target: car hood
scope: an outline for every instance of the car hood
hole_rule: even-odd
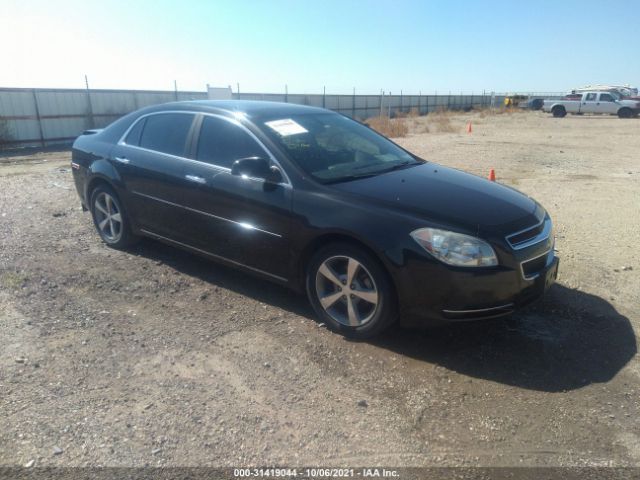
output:
[[[376,176],[331,185],[340,191],[361,197],[367,201],[395,209],[399,213],[410,214],[426,221],[445,226],[459,227],[482,234],[498,233],[503,234],[511,233],[531,226],[541,221],[545,215],[544,209],[531,198],[509,187],[454,169],[431,163],[390,172]]]

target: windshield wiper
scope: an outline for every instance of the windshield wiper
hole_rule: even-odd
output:
[[[420,164],[421,162],[407,160],[400,163],[395,164],[389,167],[374,171],[377,173],[381,173],[390,171],[402,168],[407,166]],[[377,166],[381,166],[386,164],[388,162],[379,162],[381,163],[376,163],[372,165],[365,165],[355,168],[355,170],[370,168]]]
[[[413,161],[405,161],[383,169],[382,169],[355,175],[348,175],[334,179],[330,179],[324,182],[326,184],[330,184],[359,179],[376,176],[385,173],[395,170],[410,166],[421,164],[423,162]],[[373,165],[368,165],[370,166],[355,168],[356,171],[360,168],[367,168]]]
[[[367,178],[375,176],[384,172],[378,171],[375,172],[356,175],[349,175],[332,179],[327,180],[322,183],[326,184],[331,184],[354,180],[359,179]]]
[[[406,167],[420,164],[422,162],[414,161],[406,161],[392,166],[388,168],[382,170],[379,172],[387,172],[400,169]]]

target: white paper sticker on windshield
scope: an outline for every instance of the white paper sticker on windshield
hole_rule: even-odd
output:
[[[283,119],[267,122],[265,124],[282,136],[287,136],[309,132],[306,129],[292,119]]]

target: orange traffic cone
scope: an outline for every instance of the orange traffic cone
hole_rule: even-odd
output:
[[[468,122],[466,130],[468,134],[471,134],[472,132],[472,123],[470,122]]]
[[[490,181],[494,181],[495,183],[496,178],[495,174],[495,170],[492,168],[490,171],[488,178]]]

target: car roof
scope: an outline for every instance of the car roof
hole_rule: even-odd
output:
[[[242,113],[249,117],[266,116],[273,116],[273,117],[299,114],[320,113],[328,113],[328,111],[322,108],[302,105],[279,102],[244,100],[195,100],[191,101],[183,101],[167,103],[159,105],[155,105],[144,110],[146,113],[165,110],[186,110],[199,112],[232,113]]]
[[[100,132],[101,137],[107,141],[117,142],[134,121],[143,116],[152,113],[170,111],[182,111],[212,113],[228,116],[232,116],[241,113],[249,120],[263,119],[267,118],[274,119],[283,119],[293,115],[316,113],[335,113],[325,109],[302,105],[279,102],[243,100],[195,100],[191,101],[180,101],[148,106],[133,112],[117,120]]]

